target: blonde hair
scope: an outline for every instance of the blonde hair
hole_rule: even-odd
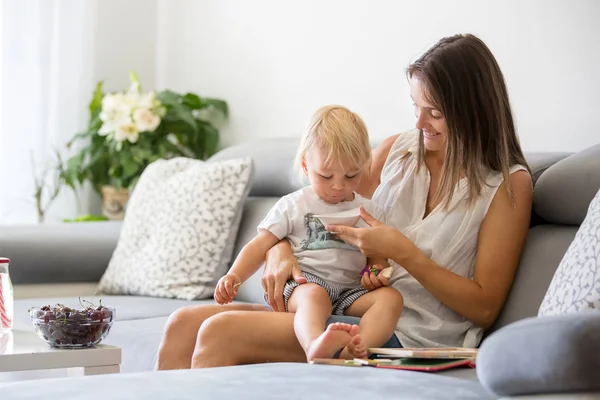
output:
[[[322,150],[327,154],[325,164],[331,164],[347,157],[354,165],[358,169],[362,170],[371,159],[371,149],[368,132],[364,121],[355,113],[340,105],[328,105],[320,108],[314,113],[301,139],[295,162],[296,169],[301,177],[303,176],[302,163],[308,151],[316,147]]]

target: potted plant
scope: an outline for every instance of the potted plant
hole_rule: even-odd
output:
[[[102,81],[98,83],[89,104],[90,120],[86,131],[76,134],[67,145],[69,149],[79,140],[85,145],[68,159],[61,172],[61,180],[73,189],[87,181],[103,199],[103,214],[110,219],[122,219],[130,191],[135,185],[144,169],[155,160],[182,156],[205,160],[216,152],[219,144],[219,130],[211,121],[215,112],[225,118],[229,117],[227,102],[220,99],[201,97],[193,93],[180,94],[169,90],[142,92],[140,83],[135,73],[130,72],[131,85],[127,91],[104,94]]]

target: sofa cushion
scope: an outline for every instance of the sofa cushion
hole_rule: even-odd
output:
[[[529,317],[536,316],[540,305],[559,264],[577,231],[577,227],[553,225],[540,225],[530,229],[527,238],[526,243],[513,284],[502,311],[491,329],[487,331],[486,335],[513,322]]]
[[[114,399],[194,399],[245,399],[249,400],[290,399],[364,399],[375,400],[406,399],[416,400],[471,399],[483,400],[495,398],[477,382],[433,374],[404,371],[385,370],[367,367],[358,368],[288,363],[276,363],[216,368],[153,372],[134,374],[118,374],[71,378],[66,385],[64,380],[45,380],[43,385],[37,381],[0,384],[0,391],[3,399],[44,399],[79,400],[84,392],[87,399],[109,400]]]
[[[156,370],[158,350],[168,318],[168,316],[163,317],[149,318],[121,321],[115,321],[109,334],[104,341],[105,344],[116,346],[122,349],[121,373],[128,373],[144,372]]]
[[[600,312],[589,312],[560,316],[532,318],[517,322],[494,333],[482,343],[477,359],[477,374],[482,385],[499,396],[510,396],[559,392],[600,391],[600,380],[598,376],[600,364]]]
[[[169,160],[160,160],[153,163],[143,172],[129,202],[119,240],[108,267],[100,282],[100,291],[109,294],[124,294],[184,299],[188,300],[212,297],[217,280],[227,271],[239,225],[243,202],[247,196],[252,173],[252,160],[248,158],[209,163],[185,158],[177,158]]]
[[[540,307],[538,315],[555,315],[583,311],[593,309],[600,311],[600,189],[589,205],[588,212],[575,237],[564,256],[554,276]]]
[[[580,225],[585,217],[588,206],[595,194],[600,188],[600,144],[599,144],[565,158],[548,168],[539,178],[534,188],[534,211],[545,220],[552,223],[563,224]]]

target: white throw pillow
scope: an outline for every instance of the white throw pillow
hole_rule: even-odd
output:
[[[538,312],[538,316],[565,314],[589,310],[600,310],[600,190],[590,204],[586,217],[582,223],[556,271]]]
[[[105,294],[119,294],[174,298],[190,300],[212,297],[217,280],[226,273],[230,262],[245,200],[248,194],[253,171],[252,160],[248,158],[213,162],[207,162],[184,158],[157,161],[148,166],[141,176],[129,201],[119,240],[108,267],[99,284],[100,291]]]

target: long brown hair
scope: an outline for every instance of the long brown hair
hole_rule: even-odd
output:
[[[408,78],[415,77],[424,84],[426,99],[444,115],[448,127],[446,155],[439,186],[435,195],[436,199],[446,198],[445,207],[449,207],[454,190],[464,173],[469,184],[469,200],[472,204],[481,192],[490,171],[501,172],[507,185],[509,196],[513,199],[512,189],[508,183],[510,167],[516,164],[522,165],[529,169],[521,148],[516,131],[504,77],[495,58],[483,41],[470,33],[443,38],[407,68]],[[419,139],[418,165],[424,165],[425,150],[422,130]]]

